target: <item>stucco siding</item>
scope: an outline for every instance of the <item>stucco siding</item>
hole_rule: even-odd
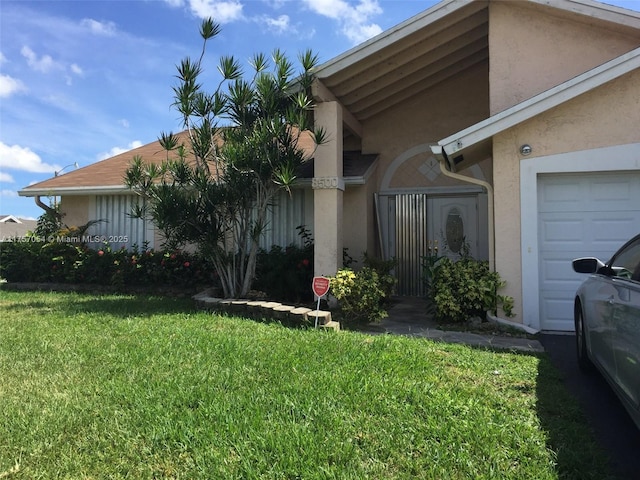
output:
[[[386,171],[395,159],[413,147],[431,142],[435,143],[439,139],[451,134],[484,119],[488,116],[488,75],[486,63],[476,65],[460,75],[438,85],[420,96],[391,108],[378,116],[370,119],[364,124],[363,153],[379,153],[379,182],[383,179]],[[424,176],[408,174],[394,179],[394,187],[399,188],[434,186],[425,182]],[[451,184],[448,179],[439,178],[443,185]],[[431,154],[426,154],[422,160],[426,159]],[[413,162],[421,162],[420,157]]]
[[[521,227],[519,206],[520,202],[520,161],[535,162],[535,158],[640,142],[640,71],[634,71],[557,107],[494,137],[493,149],[494,161],[496,269],[507,282],[505,293],[516,298],[515,311],[522,318],[521,301],[523,289],[537,288],[537,277],[530,275],[521,275]],[[518,152],[522,144],[529,144],[533,150],[531,156],[524,157]],[[602,162],[615,169],[616,157],[602,157]],[[563,162],[560,155],[556,161]],[[535,284],[526,284],[530,280]]]
[[[94,219],[90,217],[91,197],[87,196],[66,196],[61,198],[60,205],[60,210],[63,215],[62,222],[70,227],[83,225]]]
[[[541,156],[629,143],[640,141],[640,71],[634,71],[561,105],[513,129],[517,136],[518,141],[532,145],[534,156]]]
[[[582,17],[567,18],[553,15],[554,9],[542,6],[513,2],[490,2],[489,44],[491,59],[490,79],[491,91],[491,115],[497,113],[633,49],[640,45],[640,34],[632,36],[611,30],[603,24],[593,21],[586,23]]]

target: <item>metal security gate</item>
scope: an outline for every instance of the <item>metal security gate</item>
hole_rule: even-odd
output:
[[[467,193],[452,195],[435,195],[424,193],[405,193],[401,194],[377,194],[378,222],[383,255],[385,259],[395,258],[397,263],[395,274],[398,281],[396,291],[398,295],[409,296],[426,296],[423,267],[424,257],[431,254],[446,255],[453,259],[459,258],[459,251],[461,244],[455,249],[452,239],[451,234],[457,231],[458,237],[468,246],[471,256],[480,259],[486,259],[488,252],[486,244],[486,229],[479,226],[484,222],[479,222],[479,197],[483,197],[481,212],[486,212],[486,196],[475,193]],[[458,226],[455,230],[451,228],[453,222]]]
[[[424,296],[425,292],[422,276],[422,258],[428,254],[427,194],[416,194],[390,195],[379,195],[378,200],[379,223],[381,230],[381,236],[384,258],[388,259],[394,257],[398,263],[395,272],[398,281],[396,291],[398,295],[413,296]]]
[[[398,289],[398,294],[410,296],[423,296],[425,291],[423,283],[422,258],[428,254],[428,245],[427,198],[426,194],[408,194],[397,196],[395,200],[395,227],[396,249]]]

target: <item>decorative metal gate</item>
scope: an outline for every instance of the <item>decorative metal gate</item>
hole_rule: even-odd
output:
[[[479,231],[478,212],[478,193],[466,193],[451,195],[435,195],[424,193],[381,194],[377,195],[378,219],[383,255],[385,259],[395,258],[397,262],[395,274],[398,281],[396,291],[398,295],[411,296],[425,296],[423,264],[425,256],[435,253],[458,259],[463,244],[470,249],[470,254],[476,258],[486,259],[486,233]]]

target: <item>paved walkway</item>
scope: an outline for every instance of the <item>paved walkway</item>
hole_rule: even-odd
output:
[[[484,335],[466,332],[438,330],[436,323],[426,314],[427,306],[425,299],[413,297],[398,297],[388,312],[389,316],[381,321],[381,323],[365,330],[369,333],[388,333],[428,338],[450,343],[456,343],[489,348],[530,352],[544,352],[544,348],[540,342],[534,339],[506,336]]]

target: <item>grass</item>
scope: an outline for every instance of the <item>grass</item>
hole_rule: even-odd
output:
[[[545,356],[497,352],[403,337],[298,330],[194,311],[190,301],[146,296],[98,295],[63,293],[0,293],[0,478],[23,479],[176,478],[201,479],[504,479],[607,478],[606,460],[595,445],[579,409],[564,390],[556,373]]]

